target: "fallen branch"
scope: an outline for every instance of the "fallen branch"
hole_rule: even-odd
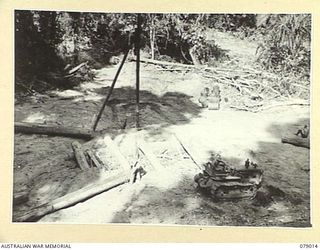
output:
[[[85,187],[50,202],[37,207],[26,214],[22,216],[17,218],[16,221],[21,222],[33,222],[38,220],[42,217],[46,215],[54,212],[64,208],[70,207],[80,202],[82,202],[102,193],[125,183],[129,182],[129,179],[122,173],[109,177],[97,183],[93,183]]]
[[[160,68],[157,70],[162,71],[184,71],[187,69],[175,68]]]
[[[247,105],[240,107],[232,105],[231,104],[230,108],[242,111],[249,111],[255,113],[270,109],[283,106],[294,106],[292,105],[308,106],[310,105],[309,102],[302,100],[301,101],[297,101],[283,102],[276,103],[271,105],[265,106],[261,103],[256,104],[251,106]],[[255,108],[257,109],[254,109]]]
[[[95,133],[92,132],[92,131],[79,128],[64,127],[60,126],[55,126],[43,124],[17,122],[16,122],[15,123],[14,125],[15,129],[15,133],[34,134],[43,134],[53,136],[60,136],[85,139],[87,140],[95,137]]]
[[[204,75],[209,78],[215,79],[217,81],[223,84],[227,84],[235,88],[241,93],[242,93],[242,87],[250,88],[250,86],[240,83],[240,84],[234,81],[235,80],[230,80],[225,77],[219,77],[212,75],[206,75],[208,74]],[[251,93],[249,90],[248,91]]]
[[[69,75],[74,73],[84,66],[87,65],[88,62],[86,62],[88,61],[84,62],[78,65],[70,70],[69,71],[68,73]]]
[[[219,71],[224,72],[229,72],[248,73],[252,73],[252,70],[250,69],[241,69],[225,68],[221,68],[209,67],[205,65],[204,65],[184,64],[180,63],[167,62],[163,61],[148,59],[144,58],[142,59],[141,57],[140,62],[154,64],[156,65],[169,66],[181,67],[198,69],[207,70]],[[134,57],[133,59],[132,57],[131,61],[135,61]]]
[[[250,82],[250,81],[253,82],[258,85],[263,86],[261,87],[266,88],[270,90],[278,95],[279,93],[280,95],[282,94],[278,91],[277,91],[271,87],[265,84],[263,84],[260,82],[256,80],[252,79],[250,80],[246,80]]]
[[[245,107],[241,106],[243,107],[233,106],[234,105],[230,106],[230,108],[235,109],[241,111],[247,111],[255,113],[256,113],[260,110],[253,109],[246,107]]]
[[[259,110],[260,111],[262,111],[270,109],[277,107],[286,106],[308,106],[311,104],[307,101],[303,100],[298,100],[296,101],[291,101],[278,103],[266,106],[262,106]]]
[[[200,66],[199,66],[188,64],[177,63],[169,62],[162,61],[149,59],[140,59],[140,62],[154,64],[156,65],[171,66],[179,67],[192,68],[200,69]],[[135,59],[130,59],[133,61],[135,61]]]

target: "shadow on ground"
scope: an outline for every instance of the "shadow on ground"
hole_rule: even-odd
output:
[[[141,127],[144,127],[152,125],[159,125],[163,127],[170,125],[186,124],[193,118],[197,117],[201,110],[200,106],[194,103],[191,99],[192,97],[179,92],[166,92],[163,96],[158,96],[146,90],[140,90],[140,106],[139,123]],[[107,105],[106,109],[99,125],[100,130],[110,127],[117,128],[132,128],[136,126],[136,109],[135,98],[136,92],[134,88],[128,87],[121,87],[113,90],[112,97]],[[105,96],[111,88],[107,87],[96,91]]]

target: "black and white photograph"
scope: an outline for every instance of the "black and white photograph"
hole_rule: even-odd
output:
[[[311,206],[310,120],[312,15],[307,13],[284,14],[236,13],[141,13],[84,12],[55,10],[14,9],[14,154],[12,174],[12,223],[63,224],[107,224],[144,225],[269,227],[312,228]]]

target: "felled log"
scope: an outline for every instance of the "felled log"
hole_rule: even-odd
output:
[[[43,124],[27,123],[19,122],[15,122],[15,133],[34,134],[43,134],[53,136],[62,136],[66,137],[79,138],[88,140],[92,139],[96,135],[92,131],[84,129],[67,127],[57,126]]]
[[[153,64],[157,65],[168,66],[183,67],[188,68],[199,68],[199,66],[194,65],[190,64],[186,64],[178,63],[168,62],[156,60],[148,59],[144,58],[142,59],[141,57],[140,62]],[[135,59],[130,59],[133,61],[135,61]]]
[[[119,173],[119,174],[109,177],[97,183],[93,183],[89,185],[74,192],[68,194],[51,202],[42,205],[33,209],[26,214],[17,218],[16,221],[19,222],[34,222],[38,220],[42,217],[48,214],[52,213],[61,209],[69,207],[89,199],[95,196],[125,183],[129,182],[129,180],[123,173]]]
[[[140,62],[145,63],[164,66],[181,67],[186,68],[201,69],[209,71],[220,72],[230,72],[234,73],[235,72],[244,74],[245,73],[251,73],[256,72],[252,69],[244,69],[246,68],[241,69],[227,68],[209,67],[205,65],[200,65],[188,64],[178,63],[163,61],[156,60],[152,59],[142,58],[141,57]],[[132,57],[131,61],[135,61],[134,57],[133,59]],[[258,73],[262,73],[260,72],[258,72]]]
[[[304,138],[296,136],[288,137],[289,136],[285,136],[281,139],[282,143],[286,143],[294,145],[300,147],[310,148],[310,142],[309,138]]]
[[[73,149],[76,161],[78,165],[82,170],[86,170],[90,168],[86,159],[84,152],[80,143],[76,141],[75,141],[71,143]]]

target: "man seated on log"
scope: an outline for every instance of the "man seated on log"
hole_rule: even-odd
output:
[[[300,136],[303,138],[307,138],[309,135],[309,130],[308,125],[305,125],[303,129],[299,129],[295,135]]]

